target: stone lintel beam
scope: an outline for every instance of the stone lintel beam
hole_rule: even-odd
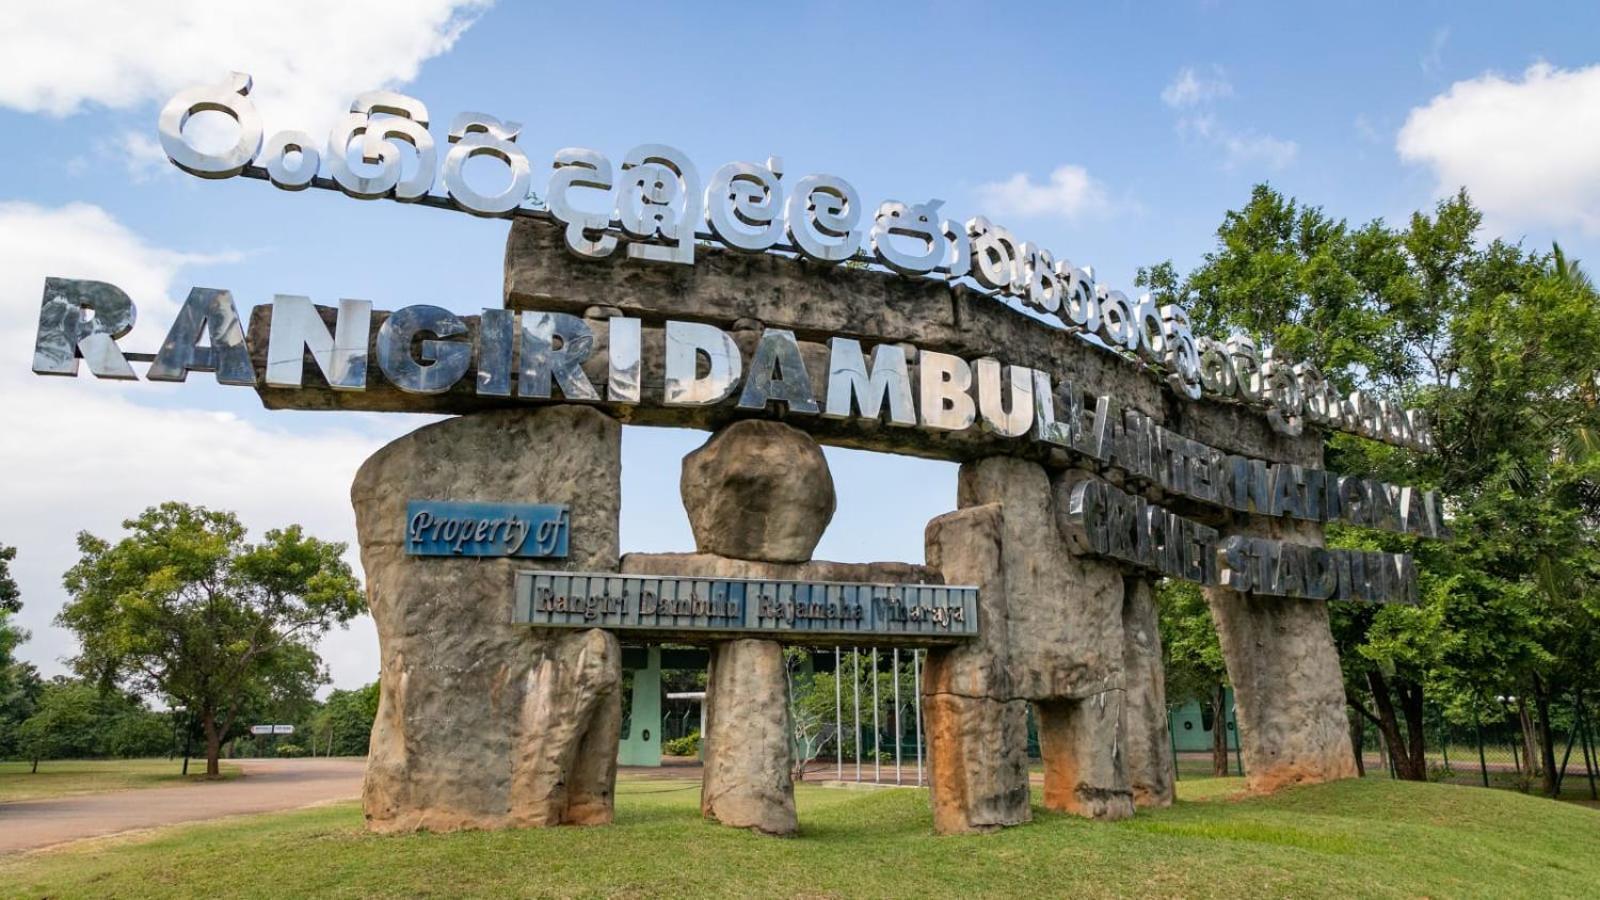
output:
[[[910,279],[877,269],[818,265],[775,254],[746,254],[717,247],[697,247],[694,266],[579,258],[565,248],[560,224],[521,218],[512,223],[506,245],[504,294],[506,307],[581,312],[592,307],[614,307],[649,324],[672,318],[720,323],[751,319],[794,331],[801,339],[822,342],[833,336],[855,337],[865,343],[902,342],[971,359],[992,355],[1003,363],[1041,369],[1098,395],[1106,394],[1191,438],[1234,453],[1308,465],[1321,463],[1321,435],[1312,427],[1294,439],[1272,432],[1262,411],[1211,399],[1180,402],[1154,372],[1064,330],[1052,327],[976,290],[935,279]]]

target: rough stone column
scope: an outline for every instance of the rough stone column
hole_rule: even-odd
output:
[[[1009,670],[1006,575],[1002,562],[1003,512],[998,503],[964,508],[931,520],[926,531],[927,564],[940,571],[946,583],[974,585],[979,588],[979,637],[957,647],[928,649],[923,674],[924,728],[928,743],[930,798],[936,832],[943,834],[989,831],[1030,821],[1027,745],[1027,700],[1016,697]]]
[[[932,743],[934,824],[939,831],[984,830],[1027,820],[1026,773],[1017,781],[1012,760],[1025,750],[1025,740],[1006,737],[1016,731],[1014,704],[1036,702],[1046,772],[1045,806],[1093,818],[1116,819],[1133,815],[1133,800],[1121,751],[1123,720],[1123,575],[1114,565],[1072,555],[1057,526],[1055,489],[1041,465],[1012,458],[994,457],[963,465],[958,486],[959,512],[935,519],[928,529],[928,558],[951,584],[972,583],[980,587],[980,639],[958,649],[930,652],[924,715]]]
[[[1356,776],[1341,672],[1325,601],[1244,595],[1221,587],[1208,587],[1205,592],[1218,632],[1236,702],[1240,748],[1250,791],[1265,793],[1294,784],[1317,783]],[[1320,530],[1308,523],[1274,522],[1249,533],[1307,544],[1322,544]]]
[[[1175,767],[1165,694],[1163,661],[1154,588],[1149,578],[1130,576],[1125,579],[1123,616],[1125,700],[1123,705],[1126,767],[1136,806],[1169,807],[1174,799]]]
[[[512,624],[513,575],[527,560],[418,558],[403,552],[407,501],[418,499],[570,504],[570,554],[566,560],[539,561],[540,567],[614,571],[617,567],[621,425],[593,408],[567,406],[475,414],[428,425],[385,446],[364,463],[351,486],[369,602],[381,646],[381,687],[363,794],[367,826],[378,832],[608,823],[612,818],[620,708],[621,655],[617,640],[607,631],[538,630]]]
[[[731,560],[791,563],[808,560],[836,507],[833,483],[820,447],[805,433],[777,422],[742,420],[719,431],[684,460],[680,488],[699,552]],[[779,643],[748,638],[714,645],[707,690],[704,779],[701,800],[702,814],[723,824],[778,835],[794,834],[798,828],[793,796],[788,685]]]

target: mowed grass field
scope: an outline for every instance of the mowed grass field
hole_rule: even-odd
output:
[[[1292,790],[1271,798],[1237,799],[1234,779],[1182,782],[1183,800],[1170,810],[1144,812],[1131,821],[1103,825],[1035,809],[1034,824],[987,836],[932,836],[926,794],[919,790],[842,790],[803,785],[796,790],[803,831],[797,839],[774,839],[709,824],[698,817],[698,783],[633,780],[620,783],[614,827],[380,836],[364,833],[359,805],[343,804],[180,827],[0,860],[0,894],[9,897],[357,897],[570,896],[639,897],[1025,897],[1058,896],[1314,897],[1593,897],[1600,893],[1600,812],[1503,791],[1379,780],[1356,781]]]
[[[185,783],[181,759],[136,759],[130,760],[43,760],[34,774],[31,763],[0,761],[0,803],[126,789],[172,786]],[[205,760],[190,760],[188,782],[204,781]],[[237,765],[223,761],[220,771],[224,779],[238,776],[241,772]],[[4,814],[0,812],[0,828],[4,825]]]

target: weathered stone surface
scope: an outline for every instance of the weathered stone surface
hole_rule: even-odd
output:
[[[571,505],[570,557],[540,565],[583,570],[616,570],[621,425],[592,408],[568,407],[478,414],[431,424],[394,441],[366,460],[351,487],[371,612],[377,627],[381,653],[381,690],[363,794],[368,827],[380,832],[605,823],[611,820],[620,709],[620,651],[615,637],[605,631],[540,631],[511,624],[513,572],[527,563],[508,559],[416,558],[404,554],[405,506],[410,499],[435,499],[567,503]]]
[[[702,814],[728,826],[750,828],[765,834],[785,836],[797,832],[791,768],[791,736],[788,689],[781,646],[773,641],[748,639],[721,642],[712,647],[706,694],[706,727],[701,805]]]
[[[798,563],[809,558],[836,508],[835,488],[820,446],[805,433],[779,422],[744,420],[722,429],[683,460],[680,489],[699,552],[736,558]]]
[[[949,583],[978,585],[980,636],[950,649],[929,649],[923,671],[924,730],[927,736],[930,792],[935,831],[945,834],[993,830],[1030,821],[1026,701],[1014,695],[1008,661],[1006,572],[1002,564],[1003,511],[997,503],[964,508],[931,520],[925,533],[928,564],[940,570]]]
[[[1175,765],[1166,704],[1161,644],[1153,585],[1147,577],[1131,576],[1125,579],[1123,617],[1124,652],[1123,656],[1125,696],[1123,705],[1126,767],[1136,806],[1166,807],[1173,803]]]
[[[1265,793],[1290,785],[1323,782],[1356,776],[1339,661],[1330,630],[1327,603],[1320,601],[1244,595],[1219,586],[1204,589],[1215,622],[1235,695],[1240,749],[1250,790]],[[1239,532],[1321,546],[1321,531],[1310,524],[1257,521]]]
[[[959,513],[934,520],[928,531],[928,560],[941,568],[947,583],[976,583],[980,594],[980,639],[963,648],[930,652],[927,712],[931,733],[967,746],[929,751],[950,762],[934,771],[933,787],[936,829],[956,831],[988,827],[988,820],[1006,817],[976,812],[979,805],[1015,811],[1001,802],[1016,783],[984,784],[958,768],[961,761],[986,758],[986,768],[1005,774],[1011,770],[1003,760],[1021,749],[1001,745],[1006,705],[1021,701],[1035,701],[1046,775],[1045,805],[1089,817],[1113,819],[1132,815],[1133,803],[1121,752],[1124,695],[1123,574],[1113,564],[1072,556],[1056,526],[1055,493],[1043,467],[1027,461],[998,457],[964,465],[958,482]],[[984,699],[995,708],[947,703],[941,696]]]

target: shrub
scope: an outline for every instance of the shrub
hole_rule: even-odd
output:
[[[700,750],[701,736],[698,730],[694,730],[684,737],[666,741],[663,745],[663,751],[666,755],[690,757],[699,755]]]

